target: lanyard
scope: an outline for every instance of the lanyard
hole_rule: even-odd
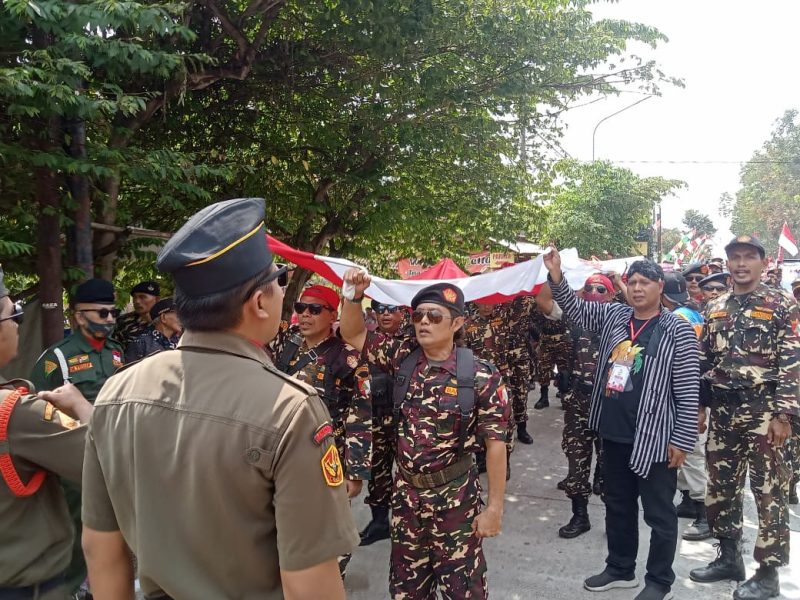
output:
[[[651,317],[636,331],[634,333],[633,322],[633,317],[629,323],[631,338],[631,347],[634,344],[636,339],[642,332],[646,327],[655,317]]]

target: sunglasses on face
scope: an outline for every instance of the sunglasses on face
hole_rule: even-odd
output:
[[[594,292],[601,294],[605,294],[609,290],[603,285],[590,285],[585,285],[584,290],[589,293]]]
[[[726,291],[728,287],[720,285],[716,285],[712,286],[710,285],[708,286],[704,286],[703,285],[702,290],[707,292],[720,291]]]
[[[428,321],[433,324],[440,324],[445,317],[451,315],[446,315],[441,311],[437,309],[421,310],[417,309],[412,312],[411,317],[412,322],[416,324],[420,323],[423,319],[427,317]]]
[[[685,277],[686,281],[689,282],[698,282],[705,278],[704,276],[700,275],[690,275]]]
[[[378,304],[373,310],[378,314],[391,313],[391,314],[395,313],[400,310],[399,306],[386,305]]]
[[[109,315],[113,316],[115,319],[118,318],[121,313],[120,309],[115,308],[109,309],[104,308],[102,309],[85,309],[77,311],[81,313],[94,312],[98,315],[100,319],[107,319]]]
[[[23,309],[21,303],[13,303],[13,313],[6,317],[0,318],[0,322],[8,320],[12,320],[18,325],[22,324],[23,320]]]
[[[334,310],[329,306],[317,303],[312,303],[294,302],[294,309],[298,315],[303,314],[307,309],[311,315],[320,315],[323,309],[332,310],[330,311]]]

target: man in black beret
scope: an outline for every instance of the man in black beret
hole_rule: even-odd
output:
[[[704,309],[710,301],[718,297],[729,290],[730,280],[730,274],[726,272],[714,273],[706,277],[699,282],[700,287],[703,294],[703,301],[700,308]]]
[[[709,268],[707,264],[699,262],[694,262],[685,267],[681,273],[686,281],[688,291],[690,298],[698,304],[704,299],[698,283],[709,274]]]
[[[146,331],[131,342],[125,352],[125,364],[132,363],[157,352],[174,349],[179,341],[182,330],[182,326],[176,311],[174,300],[170,297],[156,302],[149,312],[151,322]]]
[[[277,280],[286,268],[276,269],[267,243],[262,198],[244,198],[212,204],[195,215],[168,241],[157,258],[157,268],[174,276],[175,306],[185,330],[176,350],[148,357],[121,371],[106,384],[96,403],[84,459],[84,543],[93,588],[105,590],[104,598],[134,597],[130,550],[137,557],[139,581],[147,598],[252,598],[344,599],[344,591],[336,557],[350,553],[359,540],[348,502],[342,461],[336,448],[330,414],[312,386],[277,371],[264,347],[279,332],[283,295]],[[188,496],[193,500],[187,504],[162,499]]]
[[[128,346],[132,341],[148,331],[151,322],[150,311],[159,300],[160,294],[160,285],[153,281],[143,281],[134,286],[131,290],[131,298],[134,310],[121,316],[118,320],[113,336],[126,350]]]
[[[72,313],[74,328],[72,334],[45,350],[34,366],[30,378],[38,391],[53,390],[68,382],[74,384],[88,401],[93,403],[105,382],[123,363],[123,348],[110,337],[120,312],[115,306],[115,295],[113,286],[110,282],[100,279],[91,279],[77,286],[70,299],[69,306]],[[80,517],[81,494],[79,485],[65,483],[64,488],[76,532],[72,561],[66,573],[68,587],[74,593],[86,579],[86,566],[80,543],[81,522]]]

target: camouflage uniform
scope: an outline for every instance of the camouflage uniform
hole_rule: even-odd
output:
[[[799,315],[797,305],[785,293],[760,284],[751,294],[738,297],[729,292],[710,302],[706,312],[706,323],[701,339],[704,378],[710,385],[711,392],[703,398],[703,403],[710,405],[710,427],[707,445],[708,487],[706,502],[709,522],[714,536],[720,539],[740,539],[742,523],[742,491],[748,470],[759,517],[759,529],[754,554],[756,561],[765,566],[787,565],[789,556],[789,527],[787,503],[789,472],[785,448],[774,448],[767,440],[767,429],[774,414],[784,413],[798,418],[797,384],[800,373],[800,342],[797,335]]]
[[[127,349],[128,345],[134,340],[147,332],[150,325],[150,321],[143,321],[136,312],[130,312],[120,316],[117,320],[114,331],[110,337],[116,340],[122,345],[123,349]]]
[[[505,306],[507,326],[513,333],[509,343],[509,364],[510,374],[507,380],[511,393],[514,424],[528,421],[528,397],[530,389],[530,383],[533,372],[532,365],[532,355],[528,338],[528,324],[532,313],[536,311],[535,298],[530,296],[516,298]]]
[[[453,466],[460,460],[458,449],[461,418],[456,397],[456,365],[455,352],[438,366],[430,365],[423,353],[410,379],[409,393],[400,408],[400,420],[397,425],[397,454],[398,472],[394,482],[392,502],[392,542],[390,576],[390,594],[397,600],[426,600],[435,597],[437,587],[444,599],[487,598],[486,567],[481,540],[472,533],[472,521],[480,513],[482,504],[480,483],[474,466],[463,475],[439,487],[418,489],[409,482],[405,473],[428,474]],[[468,436],[463,449],[467,455],[480,449],[480,440],[506,440],[511,409],[499,373],[482,361],[477,361],[475,410],[467,428]],[[412,340],[402,341],[377,333],[368,333],[364,349],[369,360],[393,375],[417,344]]]
[[[539,383],[541,388],[548,387],[553,376],[553,367],[557,366],[560,373],[569,373],[570,340],[566,330],[566,324],[562,321],[555,321],[548,319],[537,309],[531,313],[531,320],[539,338],[539,358],[538,362],[539,372]]]
[[[572,366],[571,377],[571,390],[564,396],[564,427],[562,439],[562,448],[568,461],[568,475],[564,483],[565,494],[571,498],[580,497],[587,498],[592,492],[590,481],[593,446],[596,454],[595,484],[602,486],[601,473],[602,458],[599,436],[589,427],[589,412],[592,391],[599,353],[599,335],[571,324],[569,326],[572,339],[570,361]]]

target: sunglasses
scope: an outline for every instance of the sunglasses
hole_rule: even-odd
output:
[[[585,285],[584,290],[590,293],[595,291],[600,294],[605,294],[608,290],[606,286],[602,285],[590,285]]]
[[[312,303],[294,302],[294,308],[295,312],[299,315],[304,313],[307,309],[311,315],[320,315],[323,309],[333,311],[333,309],[329,306],[317,303]]]
[[[373,309],[375,313],[379,314],[390,313],[392,314],[397,312],[400,310],[400,306],[396,306],[379,304]]]
[[[700,289],[707,292],[718,291],[727,291],[728,288],[726,286],[718,285],[710,286],[712,285],[706,285],[708,286],[704,286]]]
[[[18,325],[22,325],[24,315],[22,305],[19,303],[14,303],[13,308],[14,312],[10,315],[6,317],[0,318],[0,322],[8,320],[12,320]]]
[[[106,319],[110,315],[117,319],[121,313],[120,309],[115,308],[109,309],[104,308],[102,309],[85,309],[77,311],[81,313],[94,312],[98,315],[100,319]]]
[[[685,276],[685,279],[688,283],[688,281],[693,282],[698,282],[705,278],[705,276],[701,275],[688,275],[690,276]]]
[[[446,315],[441,311],[437,309],[422,310],[417,309],[412,312],[411,317],[412,322],[416,324],[420,323],[423,319],[427,317],[428,321],[433,324],[437,324],[441,323],[445,316],[450,317],[450,315]]]
[[[250,299],[257,290],[264,287],[277,278],[279,287],[286,287],[288,284],[288,266],[284,264],[275,263],[277,269],[264,278],[256,281],[248,290],[244,297],[244,302]]]

